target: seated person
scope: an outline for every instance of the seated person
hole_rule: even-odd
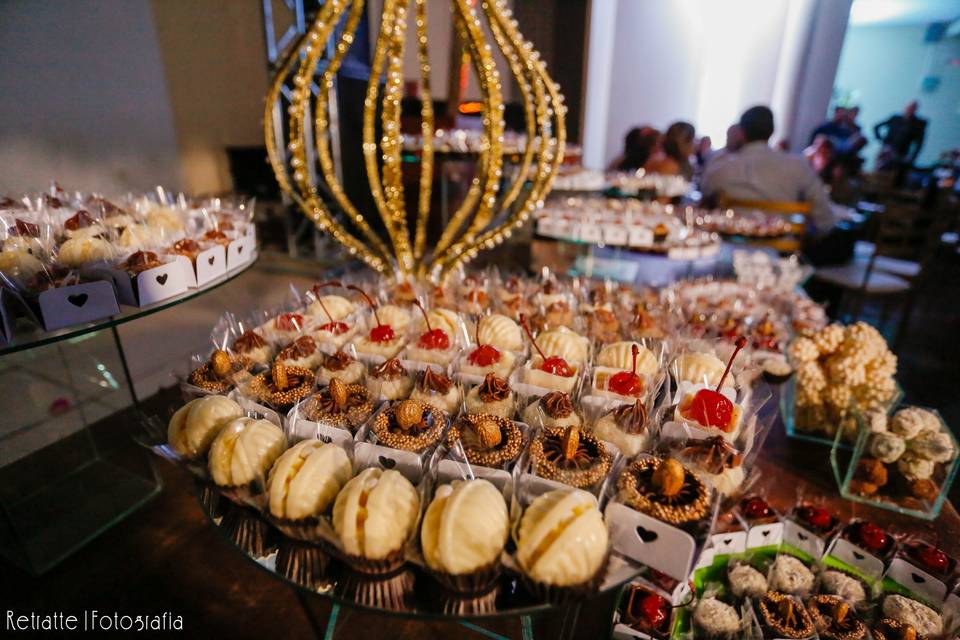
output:
[[[612,161],[608,170],[613,171],[635,171],[643,167],[650,157],[656,150],[660,136],[659,131],[649,126],[631,128],[625,137],[623,153]]]
[[[664,175],[681,175],[689,181],[693,176],[695,170],[690,161],[690,157],[695,151],[695,128],[689,123],[681,121],[671,124],[664,135],[661,150],[653,154],[643,167],[647,172]]]
[[[774,131],[773,114],[769,108],[762,106],[749,108],[741,117],[740,125],[746,142],[740,151],[725,161],[708,165],[703,178],[701,190],[706,198],[715,198],[721,194],[737,199],[800,202],[811,202],[812,207],[808,220],[808,233],[819,236],[827,233],[834,226],[835,220],[830,201],[824,186],[804,158],[791,155],[771,148],[768,142]]]

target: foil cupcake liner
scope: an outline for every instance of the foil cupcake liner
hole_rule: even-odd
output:
[[[291,581],[312,590],[316,590],[328,583],[328,573],[330,566],[330,559],[320,546],[307,543],[286,539],[279,541],[276,562],[276,572]]]
[[[232,542],[248,555],[259,558],[267,555],[270,548],[269,541],[270,528],[266,522],[260,517],[259,513],[248,508],[233,506],[225,514],[220,526]]]
[[[499,559],[473,572],[465,574],[452,574],[433,570],[425,566],[425,571],[443,587],[452,594],[458,596],[473,596],[487,593],[493,589],[502,572],[502,566]]]
[[[213,487],[201,484],[199,488],[199,498],[201,505],[210,518],[215,518],[222,515],[220,496],[219,492]]]
[[[337,583],[336,592],[339,596],[353,601],[360,605],[365,606],[397,611],[409,610],[413,607],[410,601],[415,581],[415,577],[412,571],[408,569],[383,576],[374,576],[370,574],[360,573],[348,569],[342,572]]]
[[[291,519],[279,518],[268,515],[267,519],[270,524],[288,538],[298,541],[318,544],[326,540],[324,533],[332,532],[332,527],[320,517],[312,517],[300,519]]]
[[[350,568],[354,573],[370,577],[386,577],[396,573],[404,566],[405,558],[404,550],[402,548],[381,559],[372,559],[354,555],[345,552],[339,548],[333,548],[332,550],[338,559]]]
[[[217,490],[221,495],[240,507],[252,507],[262,511],[267,505],[267,497],[266,488],[264,482],[260,480],[256,480],[242,485],[215,485]]]
[[[597,571],[585,581],[577,584],[565,586],[553,585],[534,580],[525,573],[521,571],[521,583],[534,597],[555,605],[564,605],[594,597],[598,591],[606,572],[610,554],[608,550]]]
[[[444,614],[467,617],[493,614],[497,611],[496,600],[499,594],[499,588],[495,585],[487,593],[470,596],[445,596],[441,601],[441,606]]]

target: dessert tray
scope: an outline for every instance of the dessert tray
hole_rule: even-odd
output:
[[[688,260],[716,256],[720,249],[719,235],[698,229],[687,221],[684,213],[688,208],[654,202],[608,198],[554,197],[537,214],[536,232],[542,236],[583,243],[628,247],[632,250]]]
[[[174,197],[159,187],[155,194],[108,199],[96,194],[68,193],[54,183],[48,192],[21,197],[0,199],[0,342],[11,342],[13,322],[21,315],[48,332],[119,315],[121,305],[144,308],[221,282],[231,273],[243,269],[256,259],[256,235],[252,201],[215,199],[191,201],[182,196]]]
[[[446,286],[358,278],[319,282],[305,292],[292,291],[286,308],[223,318],[211,334],[214,350],[197,356],[181,388],[186,402],[170,417],[145,419],[141,442],[192,472],[204,490],[205,503],[226,534],[248,554],[292,582],[352,604],[392,610],[476,616],[582,601],[644,573],[657,572],[665,598],[680,598],[693,565],[707,544],[718,510],[751,484],[755,459],[775,415],[769,384],[780,382],[755,360],[756,351],[745,335],[729,343],[685,333],[681,309],[671,309],[671,291],[638,290],[605,282],[559,279],[546,272],[536,279],[486,272],[466,274]]]

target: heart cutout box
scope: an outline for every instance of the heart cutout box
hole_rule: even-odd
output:
[[[137,307],[141,307],[160,302],[185,293],[194,279],[193,268],[189,259],[183,256],[176,256],[176,258],[157,267],[145,270],[135,276],[131,276],[127,271],[106,266],[96,269],[103,275],[109,276],[113,281],[117,291],[117,298],[121,304]]]
[[[607,504],[604,513],[610,535],[611,545],[614,551],[636,562],[653,568],[681,582],[685,581],[695,563],[699,546],[693,536],[682,530],[633,509],[623,504],[611,501]]]
[[[827,546],[827,540],[792,520],[786,520],[784,523],[783,536],[783,543],[793,547],[806,554],[814,558],[818,558],[822,557]]]
[[[424,470],[423,462],[420,454],[391,448],[366,442],[356,442],[354,446],[354,465],[356,469],[362,469],[370,467],[379,468],[385,470],[396,470],[408,479],[414,485],[418,484],[423,476]]]
[[[49,289],[41,293],[37,298],[40,320],[47,332],[75,325],[104,319],[120,313],[116,292],[110,280],[100,280],[68,286]]]
[[[309,439],[317,439],[343,447],[347,447],[353,440],[353,434],[348,430],[312,421],[300,415],[300,407],[306,400],[291,408],[286,417],[286,422],[292,440]]]
[[[602,227],[604,243],[610,246],[624,246],[628,244],[629,236],[627,229],[623,225],[609,224]]]
[[[884,572],[885,565],[883,560],[838,535],[827,549],[824,558],[831,557],[855,569],[869,578],[878,579]]]
[[[254,260],[256,255],[256,240],[255,236],[246,235],[230,242],[226,249],[226,271],[233,271],[245,266]]]
[[[191,263],[188,270],[190,278],[189,287],[193,288],[202,287],[227,273],[226,250],[223,245],[216,244],[197,254],[196,260]]]
[[[891,562],[884,576],[884,581],[889,580],[898,584],[919,596],[921,600],[939,605],[944,602],[948,594],[947,585],[937,578],[902,557],[896,557]]]

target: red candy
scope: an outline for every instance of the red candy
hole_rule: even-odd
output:
[[[916,559],[926,567],[940,573],[945,573],[949,567],[949,558],[943,551],[931,545],[921,544],[913,549],[913,554]]]
[[[833,524],[833,518],[827,510],[822,508],[810,506],[805,506],[800,509],[799,514],[809,524],[818,529],[827,529]]]
[[[889,537],[884,530],[874,524],[867,522],[862,522],[859,527],[858,536],[859,540],[867,550],[875,552],[881,552],[889,545]]]
[[[640,605],[644,618],[652,628],[658,628],[666,622],[669,617],[669,604],[664,598],[656,594],[650,593],[643,598]]]
[[[773,515],[772,511],[765,501],[761,498],[757,497],[752,497],[743,504],[743,511],[746,517],[752,520],[764,518]]]

